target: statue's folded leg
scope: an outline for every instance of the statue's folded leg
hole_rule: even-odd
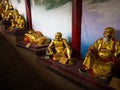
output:
[[[108,77],[112,75],[113,68],[114,66],[114,62],[110,61],[106,63],[102,62],[100,62],[96,63],[93,67],[93,75],[94,79],[96,77],[104,76],[102,77]]]

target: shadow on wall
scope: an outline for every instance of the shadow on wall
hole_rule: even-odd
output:
[[[68,43],[71,47],[72,45],[72,41],[71,37],[68,37]]]
[[[114,35],[115,39],[116,41],[117,39],[120,43],[120,30],[116,30],[115,33],[115,37]]]

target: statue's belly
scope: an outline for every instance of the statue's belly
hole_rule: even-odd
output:
[[[112,56],[112,52],[108,50],[105,49],[101,49],[98,53],[99,57],[102,59],[110,59]]]

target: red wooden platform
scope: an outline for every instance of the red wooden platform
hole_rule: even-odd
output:
[[[93,79],[89,77],[87,73],[82,73],[78,72],[78,69],[82,66],[81,63],[82,65],[82,60],[76,59],[74,57],[75,63],[74,65],[64,65],[58,62],[51,60],[45,56],[38,56],[38,59],[37,60],[44,65],[57,73],[68,79],[74,83],[79,85],[80,87],[81,85],[84,86],[86,88],[93,90],[93,89],[102,90],[114,90],[113,88],[106,85],[107,84],[102,84],[102,83],[96,80],[93,80]]]
[[[26,29],[14,29],[11,31],[7,29],[6,32],[10,34],[12,34],[16,36],[16,40],[18,41],[19,39],[19,41],[24,39],[24,34],[28,32],[30,30]]]
[[[17,41],[16,44],[17,46],[25,48],[34,52],[39,56],[40,55],[45,55],[46,53],[46,49],[47,51],[48,44],[41,46],[40,46],[33,44],[28,48],[25,47],[27,43],[26,43],[23,41]]]

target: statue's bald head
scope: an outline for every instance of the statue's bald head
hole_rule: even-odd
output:
[[[62,33],[61,32],[57,32],[55,35],[55,39],[61,39],[62,37]]]

